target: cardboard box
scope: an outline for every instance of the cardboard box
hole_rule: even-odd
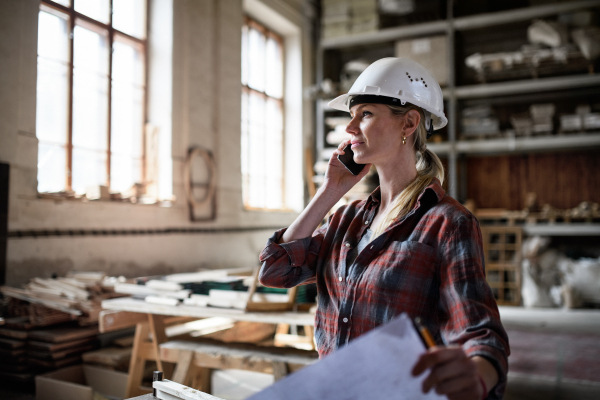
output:
[[[125,394],[128,374],[88,365],[80,365],[82,364],[65,368],[41,375],[36,376],[36,400],[93,400],[95,392],[114,398],[125,399]]]

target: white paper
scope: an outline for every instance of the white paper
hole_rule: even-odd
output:
[[[417,400],[426,399],[431,400],[448,398],[437,394],[432,390],[427,394],[422,393],[421,386],[428,373],[426,372],[417,377],[411,376],[411,371],[425,348],[411,321],[405,313],[386,324],[362,336],[351,343],[314,364],[291,375],[251,397],[252,400],[303,400],[316,399],[339,400],[362,399],[396,399]]]

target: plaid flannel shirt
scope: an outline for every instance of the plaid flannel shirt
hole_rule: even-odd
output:
[[[315,336],[318,353],[322,357],[405,311],[412,318],[420,316],[440,345],[460,344],[468,356],[480,355],[490,361],[498,371],[499,382],[489,394],[490,399],[502,399],[506,383],[507,359],[510,352],[506,333],[501,324],[498,308],[485,278],[481,233],[477,219],[458,202],[446,195],[437,179],[419,195],[416,205],[407,216],[396,221],[381,235],[373,240],[358,256],[352,265],[345,265],[349,250],[357,244],[375,216],[380,202],[379,187],[364,201],[357,201],[339,208],[311,237],[278,244],[286,228],[275,232],[260,255],[262,266],[259,277],[264,286],[289,288],[298,285],[317,282],[318,302],[315,324]]]

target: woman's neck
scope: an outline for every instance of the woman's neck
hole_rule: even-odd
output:
[[[394,162],[383,165],[376,165],[377,170],[380,182],[381,201],[380,210],[386,209],[401,192],[417,178],[417,172],[415,162],[408,157],[403,157],[393,161]]]

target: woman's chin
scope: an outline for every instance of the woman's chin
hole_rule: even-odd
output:
[[[367,164],[369,163],[366,157],[362,155],[358,154],[355,153],[353,158],[356,163],[359,164]]]

